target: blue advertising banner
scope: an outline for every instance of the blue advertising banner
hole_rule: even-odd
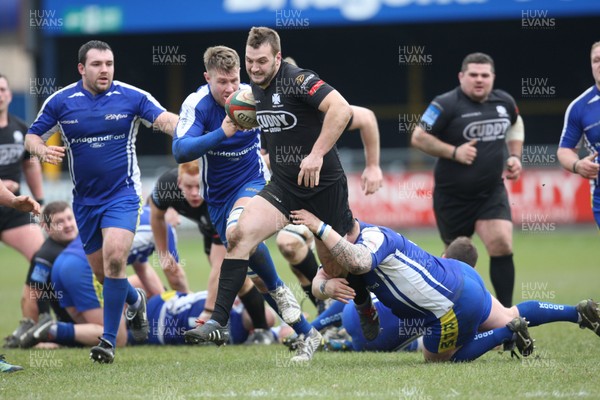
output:
[[[514,19],[532,27],[552,27],[556,17],[600,15],[600,0],[594,0],[199,0],[195,1],[133,0],[123,1],[107,0],[103,1],[77,0],[43,0],[41,10],[29,10],[31,26],[39,28],[49,35],[87,34],[119,32],[125,33],[246,29],[251,26],[262,25],[280,29],[306,29],[310,27],[345,25],[405,23],[421,23],[439,21],[456,21]]]

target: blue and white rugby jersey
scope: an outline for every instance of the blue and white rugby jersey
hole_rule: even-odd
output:
[[[564,124],[560,140],[559,147],[566,148],[576,148],[581,140],[590,154],[596,152],[600,152],[600,90],[594,85],[584,92],[569,105],[565,113]],[[590,188],[593,199],[592,208],[597,215],[600,211],[600,188],[597,178],[590,181]],[[600,218],[596,215],[596,222],[600,225]]]
[[[591,154],[595,151],[600,152],[600,90],[594,85],[585,91],[568,106],[565,114],[564,123],[559,146],[566,148],[576,148],[583,135],[584,144]]]
[[[438,258],[428,253],[406,238],[390,229],[385,227],[375,226],[360,222],[361,233],[357,239],[356,244],[365,246],[372,254],[372,260],[371,271],[363,275],[368,289],[375,294],[380,301],[392,310],[394,314],[400,318],[422,318],[427,321],[440,318],[452,308],[461,291],[463,284],[462,270],[457,267],[455,260]]]
[[[226,114],[224,108],[217,103],[210,92],[209,85],[203,85],[196,92],[189,95],[183,104],[180,111],[180,119],[175,132],[173,143],[173,155],[181,162],[199,159],[201,174],[201,186],[202,196],[207,203],[216,207],[225,204],[228,198],[236,193],[242,185],[248,182],[260,179],[266,179],[268,172],[260,154],[260,148],[259,129],[237,132],[230,138],[226,137],[221,127]],[[241,84],[239,88],[248,88],[247,84]]]
[[[133,86],[115,80],[108,90],[95,96],[83,88],[81,80],[56,92],[45,101],[35,121],[28,132],[45,138],[58,129],[61,133],[63,142],[66,147],[71,178],[74,184],[73,195],[75,204],[90,205],[103,204],[116,198],[132,195],[141,195],[140,173],[137,163],[135,143],[140,121],[149,127],[165,109],[148,93]]]

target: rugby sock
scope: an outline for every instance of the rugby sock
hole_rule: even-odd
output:
[[[476,334],[473,340],[465,344],[451,357],[450,361],[459,362],[471,361],[476,359],[490,350],[503,343],[512,339],[514,333],[507,327],[503,327]]]
[[[258,290],[254,285],[252,289],[242,296],[240,298],[251,319],[253,323],[254,329],[263,329],[267,330],[269,329],[266,318],[265,313],[264,299]]]
[[[304,316],[305,315],[301,315],[301,319],[297,322],[291,325],[291,326],[298,335],[302,334],[307,335],[312,328],[312,325],[308,322]]]
[[[314,327],[319,331],[326,327],[336,324],[342,320],[342,314],[345,304],[339,301],[334,301],[329,308],[327,308],[324,312],[317,316],[315,320],[310,324]]]
[[[127,294],[126,298],[126,302],[132,310],[136,310],[139,306],[141,303],[141,297],[135,288],[128,282]]]
[[[38,312],[40,315],[44,313],[50,313],[50,301],[46,298],[38,298],[37,303],[38,308]]]
[[[504,256],[490,257],[490,278],[496,294],[496,298],[500,301],[500,303],[506,307],[511,307],[514,286],[515,274],[515,269],[512,254]]]
[[[105,277],[103,286],[104,308],[103,318],[104,320],[104,330],[103,337],[116,347],[116,337],[124,306],[128,291],[129,281],[125,278],[120,279]]]
[[[248,266],[248,260],[240,259],[224,259],[221,268],[219,280],[219,285],[213,313],[211,319],[217,322],[223,327],[227,324],[232,306],[238,293],[242,287],[245,280]]]
[[[298,271],[311,282],[314,278],[318,270],[318,265],[315,257],[313,252],[309,249],[305,258],[299,263],[295,265],[291,264],[293,268]],[[307,284],[309,285],[301,286],[306,295],[312,303],[316,306],[317,304],[317,300],[312,293],[312,284]]]
[[[551,322],[562,321],[577,323],[579,316],[575,306],[563,305],[537,301],[527,301],[517,304],[516,306],[519,311],[520,316],[524,317],[529,323],[529,327],[532,327]]]
[[[64,345],[73,345],[75,341],[75,328],[73,323],[58,322],[50,328],[50,336],[53,337],[53,342]],[[53,331],[56,326],[55,333]]]
[[[349,282],[349,286],[355,291],[355,296],[354,301],[357,306],[365,305],[368,300],[370,300],[370,294],[365,285],[362,277],[357,275],[351,274],[349,273],[345,279]]]
[[[316,260],[314,253],[309,249],[305,258],[301,262],[297,264],[291,266],[300,272],[310,281],[312,281],[316,275],[319,266]]]
[[[298,335],[303,334],[308,334],[312,326],[306,319],[302,313],[301,315],[301,319],[297,322],[291,325],[291,326]],[[277,305],[273,298],[267,293],[262,295],[267,302],[279,316],[281,316]]]
[[[283,286],[284,284],[277,274],[274,264],[267,247],[262,241],[257,247],[256,251],[250,257],[249,261],[250,267],[263,281],[269,291],[275,290],[278,286]]]

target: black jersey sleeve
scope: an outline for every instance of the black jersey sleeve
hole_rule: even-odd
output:
[[[321,103],[326,96],[335,89],[324,81],[313,71],[306,69],[302,69],[286,63],[283,73],[284,84],[289,87],[288,90],[297,95],[314,108],[318,108]]]
[[[173,205],[174,199],[179,198],[173,193],[180,190],[177,185],[177,169],[175,169],[168,171],[159,177],[152,191],[150,198],[154,205],[161,210],[166,210]]]
[[[444,132],[452,119],[454,114],[454,107],[457,99],[453,100],[453,92],[449,92],[434,98],[423,114],[419,126],[428,133],[438,137]]]

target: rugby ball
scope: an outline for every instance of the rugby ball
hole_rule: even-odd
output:
[[[256,119],[256,114],[255,101],[251,89],[241,89],[232,93],[225,102],[225,110],[230,119],[241,128],[246,129],[251,129],[259,126]]]

